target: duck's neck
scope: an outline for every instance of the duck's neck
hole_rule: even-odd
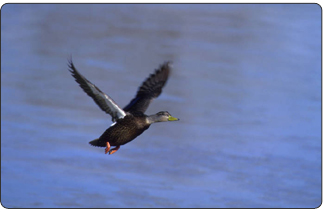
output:
[[[160,116],[156,115],[158,114],[154,114],[146,117],[146,121],[149,125],[150,124],[158,122],[161,122],[162,121]]]

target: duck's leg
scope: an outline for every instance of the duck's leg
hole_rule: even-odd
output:
[[[109,154],[112,154],[116,152],[120,147],[120,146],[121,145],[117,146],[111,150],[110,149]]]
[[[109,152],[110,148],[110,143],[108,142],[106,142],[106,146],[105,153],[106,154]]]

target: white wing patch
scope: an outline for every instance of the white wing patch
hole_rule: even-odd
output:
[[[97,97],[100,96],[104,99],[105,106],[104,104],[101,104],[100,107],[105,107],[105,111],[109,111],[109,113],[113,118],[113,120],[116,119],[124,118],[126,115],[126,114],[123,109],[122,109],[115,103],[113,99],[106,94],[99,90],[94,84],[91,84],[89,85],[92,91]]]
[[[115,125],[117,122],[115,122],[111,124],[110,127]]]

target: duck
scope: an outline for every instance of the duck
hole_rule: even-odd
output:
[[[128,143],[140,135],[149,128],[151,124],[159,122],[177,121],[180,119],[174,117],[167,111],[161,111],[152,115],[146,115],[145,113],[150,103],[162,93],[162,89],[165,85],[171,72],[171,62],[168,61],[163,63],[156,69],[154,73],[149,75],[139,88],[134,98],[122,109],[111,97],[100,90],[97,86],[92,83],[77,71],[73,63],[72,58],[68,60],[68,68],[75,80],[86,94],[92,98],[99,108],[112,117],[112,123],[108,129],[106,129],[100,137],[89,142],[91,146],[100,147],[105,147],[105,154],[109,153],[111,155],[121,148],[120,146]]]

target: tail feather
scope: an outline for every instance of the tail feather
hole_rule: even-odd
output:
[[[89,142],[90,145],[100,147],[106,147],[106,144],[105,143],[100,141],[98,137],[97,139],[95,139]]]

